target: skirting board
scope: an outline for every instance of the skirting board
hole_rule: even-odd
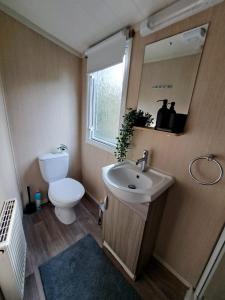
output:
[[[85,195],[87,199],[93,201],[98,207],[100,202],[96,200],[98,199],[94,198],[86,189],[85,194]]]
[[[135,281],[136,277],[127,267],[117,255],[111,248],[107,243],[105,240],[103,243],[103,247],[105,247],[113,256],[119,263],[122,266],[125,271],[133,281],[134,279]]]
[[[167,263],[159,256],[155,253],[153,255],[155,258],[157,260],[171,273],[181,282],[187,287],[190,288],[192,288],[192,285],[177,272]]]

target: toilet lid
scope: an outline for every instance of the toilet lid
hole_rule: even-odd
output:
[[[63,203],[68,203],[76,201],[81,199],[83,196],[85,192],[83,185],[77,181],[73,179],[69,178],[65,178],[60,180],[50,183],[49,190],[49,194],[50,198],[52,198],[56,201]]]

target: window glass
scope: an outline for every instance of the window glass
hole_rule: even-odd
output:
[[[124,62],[118,64],[96,72],[89,74],[89,86],[90,90],[89,94],[90,106],[90,138],[92,139],[112,146],[116,144],[116,137],[118,136],[121,110],[122,91],[123,87],[124,67]]]

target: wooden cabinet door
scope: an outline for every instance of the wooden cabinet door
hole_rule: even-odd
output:
[[[108,196],[108,207],[104,213],[103,220],[103,239],[110,247],[133,274],[135,274],[137,263],[138,258],[141,245],[145,222],[142,218],[125,204],[115,198],[110,194]]]

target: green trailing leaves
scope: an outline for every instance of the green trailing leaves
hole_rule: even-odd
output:
[[[141,110],[131,109],[129,109],[127,113],[123,116],[123,123],[122,123],[119,135],[117,138],[117,142],[116,149],[114,153],[116,158],[118,162],[121,162],[125,160],[127,155],[128,148],[131,142],[134,130],[133,127],[136,126],[148,126],[152,123],[153,119],[149,113],[145,113]]]

